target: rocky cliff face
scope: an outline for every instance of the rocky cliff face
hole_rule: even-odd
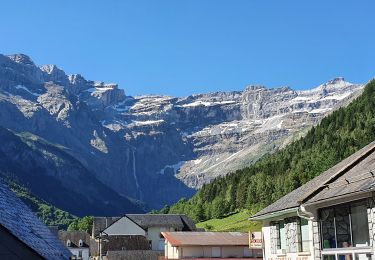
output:
[[[243,91],[194,95],[182,98],[154,95],[134,97],[128,96],[115,84],[108,84],[86,80],[80,75],[67,75],[60,69],[53,65],[38,67],[25,55],[0,56],[0,125],[18,132],[29,132],[42,137],[49,141],[66,147],[69,154],[75,158],[97,179],[121,195],[144,201],[152,208],[157,208],[193,194],[196,188],[218,176],[226,174],[251,163],[267,152],[274,150],[291,140],[313,125],[330,112],[346,104],[361,93],[363,86],[347,82],[342,78],[337,78],[308,91],[298,91],[285,87],[271,89],[261,86],[249,86]],[[63,174],[55,178],[64,178]]]

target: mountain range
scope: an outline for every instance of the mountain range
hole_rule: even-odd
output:
[[[341,78],[336,78],[309,90],[294,90],[288,87],[272,88],[250,85],[242,91],[220,92],[179,97],[157,95],[129,96],[118,85],[88,80],[79,74],[69,75],[55,65],[37,66],[26,54],[0,55],[0,137],[2,144],[0,151],[1,171],[3,175],[10,176],[29,189],[33,194],[58,207],[77,215],[117,215],[126,212],[139,212],[173,203],[183,197],[191,197],[202,185],[228,173],[252,164],[266,153],[274,151],[302,135],[324,117],[340,107],[345,106],[361,94],[364,85],[350,83]]]

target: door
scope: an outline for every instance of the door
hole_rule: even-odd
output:
[[[221,257],[221,251],[220,247],[212,247],[212,257]]]

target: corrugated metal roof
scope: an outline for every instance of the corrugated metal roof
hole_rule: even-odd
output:
[[[249,246],[249,237],[247,233],[235,232],[162,232],[162,234],[166,240],[174,246]]]
[[[44,258],[53,260],[62,259],[68,259],[71,255],[70,251],[64,247],[57,237],[53,235],[46,225],[44,225],[24,203],[4,184],[2,179],[0,177],[0,224],[16,237]]]
[[[330,198],[334,196],[341,196],[352,193],[371,189],[372,179],[366,179],[361,182],[355,183],[353,182],[336,189],[332,188],[339,182],[342,183],[347,178],[353,178],[357,175],[367,172],[375,168],[375,142],[373,142],[358,151],[305,184],[281,198],[272,204],[255,214],[252,218],[258,218],[261,216],[282,210],[298,207],[302,203],[309,203]],[[327,187],[331,189],[328,191]]]

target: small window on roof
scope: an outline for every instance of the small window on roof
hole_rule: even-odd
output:
[[[67,247],[70,247],[71,245],[71,241],[68,239],[66,243]]]
[[[83,246],[83,242],[81,238],[79,241],[79,247],[82,247]]]

